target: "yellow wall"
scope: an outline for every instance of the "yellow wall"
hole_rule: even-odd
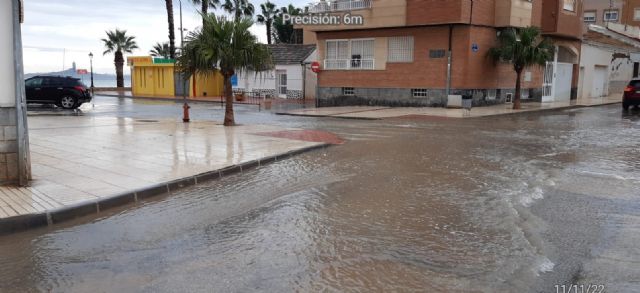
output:
[[[132,92],[134,96],[174,96],[175,91],[174,84],[174,68],[173,64],[147,64],[143,65],[135,66],[132,69]]]
[[[134,63],[133,63],[131,76],[132,82],[132,92],[134,96],[161,97],[175,97],[174,70],[174,64]],[[205,96],[210,97],[215,97],[222,96],[223,92],[223,76],[218,72],[208,76],[201,74],[197,74],[196,79],[196,96],[201,97]],[[189,82],[189,96],[193,98],[193,77]]]
[[[217,97],[223,95],[223,77],[217,70],[215,74],[210,74],[207,76],[203,74],[197,74],[196,79],[196,96],[201,97],[205,96],[205,92],[207,97]],[[193,78],[192,76],[189,95],[193,98],[193,88],[192,90],[193,82]]]

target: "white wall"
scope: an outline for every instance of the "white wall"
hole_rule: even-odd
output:
[[[251,91],[255,89],[275,89],[275,76],[274,71],[267,71],[258,73],[251,71],[246,71],[238,74],[238,84],[235,88],[243,89],[247,91]]]
[[[619,93],[623,90],[624,85],[632,78],[633,68],[633,63],[630,58],[619,58],[613,59],[614,53],[621,53],[617,55],[625,56],[631,54],[627,51],[615,50],[611,48],[597,46],[589,44],[582,44],[582,53],[580,67],[583,74],[580,79],[580,83],[578,87],[578,98],[596,98],[592,93],[594,78],[594,71],[596,66],[604,66],[608,68],[608,82],[605,82],[605,86],[604,93],[609,95]]]
[[[238,74],[238,84],[235,88],[240,88],[249,91],[256,89],[276,89],[276,79],[275,72],[282,70],[287,72],[287,88],[290,90],[303,90],[303,78],[302,65],[293,64],[295,65],[276,65],[275,71],[273,71],[269,71],[258,73],[252,71],[244,72]]]
[[[311,63],[318,61],[318,51],[314,50],[305,60],[306,73],[304,73],[304,77],[306,80],[304,85],[305,89],[304,94],[306,99],[316,99],[317,83],[317,74],[311,70]]]
[[[276,68],[277,71],[286,71],[287,75],[287,90],[294,90],[303,91],[303,68],[301,64],[294,64],[292,65],[277,65]]]
[[[15,77],[14,73],[13,34],[13,0],[0,0],[0,107],[11,107],[15,106]]]

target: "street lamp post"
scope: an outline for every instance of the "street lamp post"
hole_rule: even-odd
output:
[[[92,93],[92,97],[94,93],[94,79],[93,68],[92,61],[94,56],[91,51],[89,54],[90,64],[90,79],[91,84],[90,85]]]
[[[186,81],[184,77],[185,76],[183,72],[180,73],[180,74],[183,84],[182,92],[184,104],[183,105],[183,122],[186,123],[190,122],[190,115],[189,111],[190,107],[188,104],[186,94]],[[182,7],[182,2],[183,1],[179,0],[180,19],[180,23],[181,49],[182,51],[184,48],[184,30],[183,26]],[[191,77],[195,79],[195,76]]]

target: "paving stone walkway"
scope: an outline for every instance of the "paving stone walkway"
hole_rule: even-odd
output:
[[[23,188],[0,187],[0,219],[42,213],[88,202],[94,202],[130,191],[241,164],[335,142],[336,137],[325,133],[326,141],[317,138],[322,136],[301,135],[301,129],[287,129],[265,125],[252,125],[225,127],[214,122],[195,122],[185,124],[173,121],[135,120],[123,118],[59,117],[29,117],[33,179],[32,186]]]

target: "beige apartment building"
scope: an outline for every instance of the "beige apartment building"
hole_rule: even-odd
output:
[[[523,98],[539,101],[569,100],[576,97],[581,43],[583,5],[582,0],[342,0],[316,2],[309,6],[309,12],[334,15],[363,16],[364,22],[359,25],[305,25],[304,42],[317,44],[321,71],[318,75],[318,103],[323,106],[344,105],[437,106],[444,106],[463,95],[472,95],[476,106],[508,102],[513,98],[516,75],[509,63],[494,63],[487,55],[490,48],[497,45],[497,34],[501,28],[535,26],[540,27],[544,35],[552,40],[556,48],[556,55],[546,66],[530,68],[523,74]]]
[[[618,23],[633,26],[640,26],[640,0],[584,0],[584,14],[583,18],[585,27],[590,24],[605,26],[609,23]]]

